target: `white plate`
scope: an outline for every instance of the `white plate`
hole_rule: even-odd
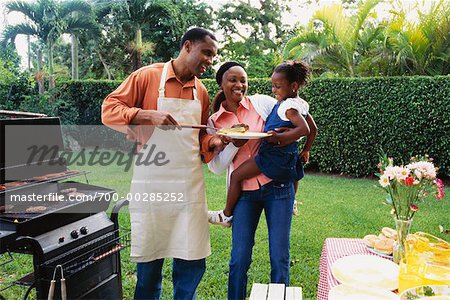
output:
[[[350,286],[374,288],[375,289],[390,291],[398,289],[399,266],[389,260],[380,257],[369,255],[354,255],[345,257],[339,259],[332,265],[331,270],[333,275],[339,282]]]
[[[417,299],[443,300],[450,300],[450,285],[425,285],[411,288],[404,291],[400,296],[400,300]]]
[[[389,291],[372,289],[368,288],[360,287],[353,287],[342,284],[332,288],[329,293],[328,300],[363,300],[361,299],[368,300],[397,300],[400,298],[396,294]]]
[[[259,139],[264,138],[270,136],[270,134],[262,132],[254,132],[236,133],[222,133],[218,132],[219,135],[222,135],[230,138],[237,139]]]
[[[367,250],[372,253],[376,254],[382,257],[389,258],[393,258],[393,256],[394,255],[390,254],[391,255],[383,253],[378,251],[373,248],[366,245]]]

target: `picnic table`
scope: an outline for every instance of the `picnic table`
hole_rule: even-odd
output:
[[[340,284],[333,276],[331,272],[331,267],[335,261],[345,256],[366,254],[369,255],[377,255],[368,251],[362,239],[350,238],[327,238],[324,244],[320,260],[320,276],[317,294],[317,300],[328,300],[328,296],[330,289]]]

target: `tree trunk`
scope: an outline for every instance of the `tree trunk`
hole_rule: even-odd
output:
[[[98,52],[99,58],[107,74],[108,78],[108,80],[112,80],[113,78],[108,66],[104,60],[99,50]]]
[[[134,71],[140,68],[142,64],[142,31],[139,27],[136,31],[136,34],[135,47],[132,54],[132,63],[133,71]]]
[[[53,71],[53,43],[50,41],[48,41],[48,46],[47,44],[48,50],[48,54],[49,80],[49,89],[51,89],[55,87],[55,81]]]
[[[36,82],[37,80],[39,94],[43,94],[45,93],[44,76],[43,69],[42,71],[43,65],[43,59],[42,50],[39,48],[37,52],[37,56],[38,70],[35,77],[36,77]]]
[[[31,72],[31,46],[30,35],[27,35],[27,57],[28,67],[28,71]]]
[[[78,58],[78,50],[79,48],[78,39],[76,35],[77,34],[72,33],[71,36],[71,44],[72,72],[72,80],[77,80],[79,79],[79,75]]]
[[[72,72],[72,80],[78,80],[79,78],[78,52],[79,52],[79,44],[77,35],[73,32],[71,35],[71,52]],[[72,17],[77,18],[78,16],[78,12],[73,11],[75,12],[72,12]]]

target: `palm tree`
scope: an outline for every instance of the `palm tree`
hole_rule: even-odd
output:
[[[73,32],[78,29],[90,29],[92,24],[86,24],[90,22],[71,16],[72,12],[80,12],[85,14],[90,13],[90,8],[85,1],[75,0],[68,2],[57,2],[54,0],[37,0],[37,2],[31,3],[23,1],[16,1],[8,3],[6,7],[10,13],[14,11],[24,14],[30,20],[29,22],[16,25],[8,26],[3,33],[3,43],[13,41],[17,35],[22,34],[37,37],[40,43],[46,46],[49,77],[49,87],[51,88],[55,86],[53,75],[53,47],[56,40],[65,32]],[[42,65],[38,69],[37,77],[38,81],[42,80]],[[43,85],[41,81],[40,86],[40,92],[43,93]],[[37,57],[42,57],[40,50]]]
[[[72,10],[68,8],[73,13],[67,15],[66,22],[66,27],[63,33],[69,33],[72,46],[71,45],[72,65],[72,80],[78,80],[78,57],[79,39],[79,35],[83,32],[92,37],[100,35],[100,28],[94,20],[94,16],[90,13],[92,12],[91,7],[87,2],[78,1],[69,3],[79,8]],[[79,15],[83,10],[90,15],[85,16]]]
[[[414,20],[408,17],[408,12],[402,7],[392,11],[393,18],[386,28],[386,42],[385,46],[388,50],[390,55],[389,58],[392,66],[394,66],[398,75],[445,75],[450,73],[450,8],[446,0],[440,0],[430,5],[428,12],[423,8],[419,10],[416,2],[416,7],[412,7],[418,12],[418,20]]]
[[[128,20],[131,27],[134,31],[134,41],[130,46],[133,70],[136,70],[142,66],[142,53],[152,48],[152,43],[143,43],[142,36],[142,30],[145,25],[155,25],[156,28],[159,24],[154,24],[153,22],[158,23],[159,18],[163,18],[167,20],[176,20],[180,18],[180,12],[174,4],[170,1],[161,0],[157,1],[141,0],[127,0]]]
[[[335,4],[327,5],[315,12],[306,30],[303,31],[288,41],[283,51],[283,59],[302,58],[313,62],[315,67],[321,71],[329,71],[337,74],[349,76],[354,76],[356,67],[361,58],[361,51],[365,51],[360,46],[364,45],[364,48],[370,47],[370,43],[376,40],[380,30],[367,30],[366,27],[374,26],[367,22],[367,20],[374,8],[381,0],[368,0],[359,4],[357,12],[350,17],[346,15],[342,4]]]

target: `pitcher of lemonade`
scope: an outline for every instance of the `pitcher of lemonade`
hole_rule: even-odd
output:
[[[405,258],[400,262],[399,285],[399,293],[412,287],[424,285],[440,285],[438,284],[450,285],[450,244],[443,240],[429,234],[420,232],[408,235],[405,244]]]

